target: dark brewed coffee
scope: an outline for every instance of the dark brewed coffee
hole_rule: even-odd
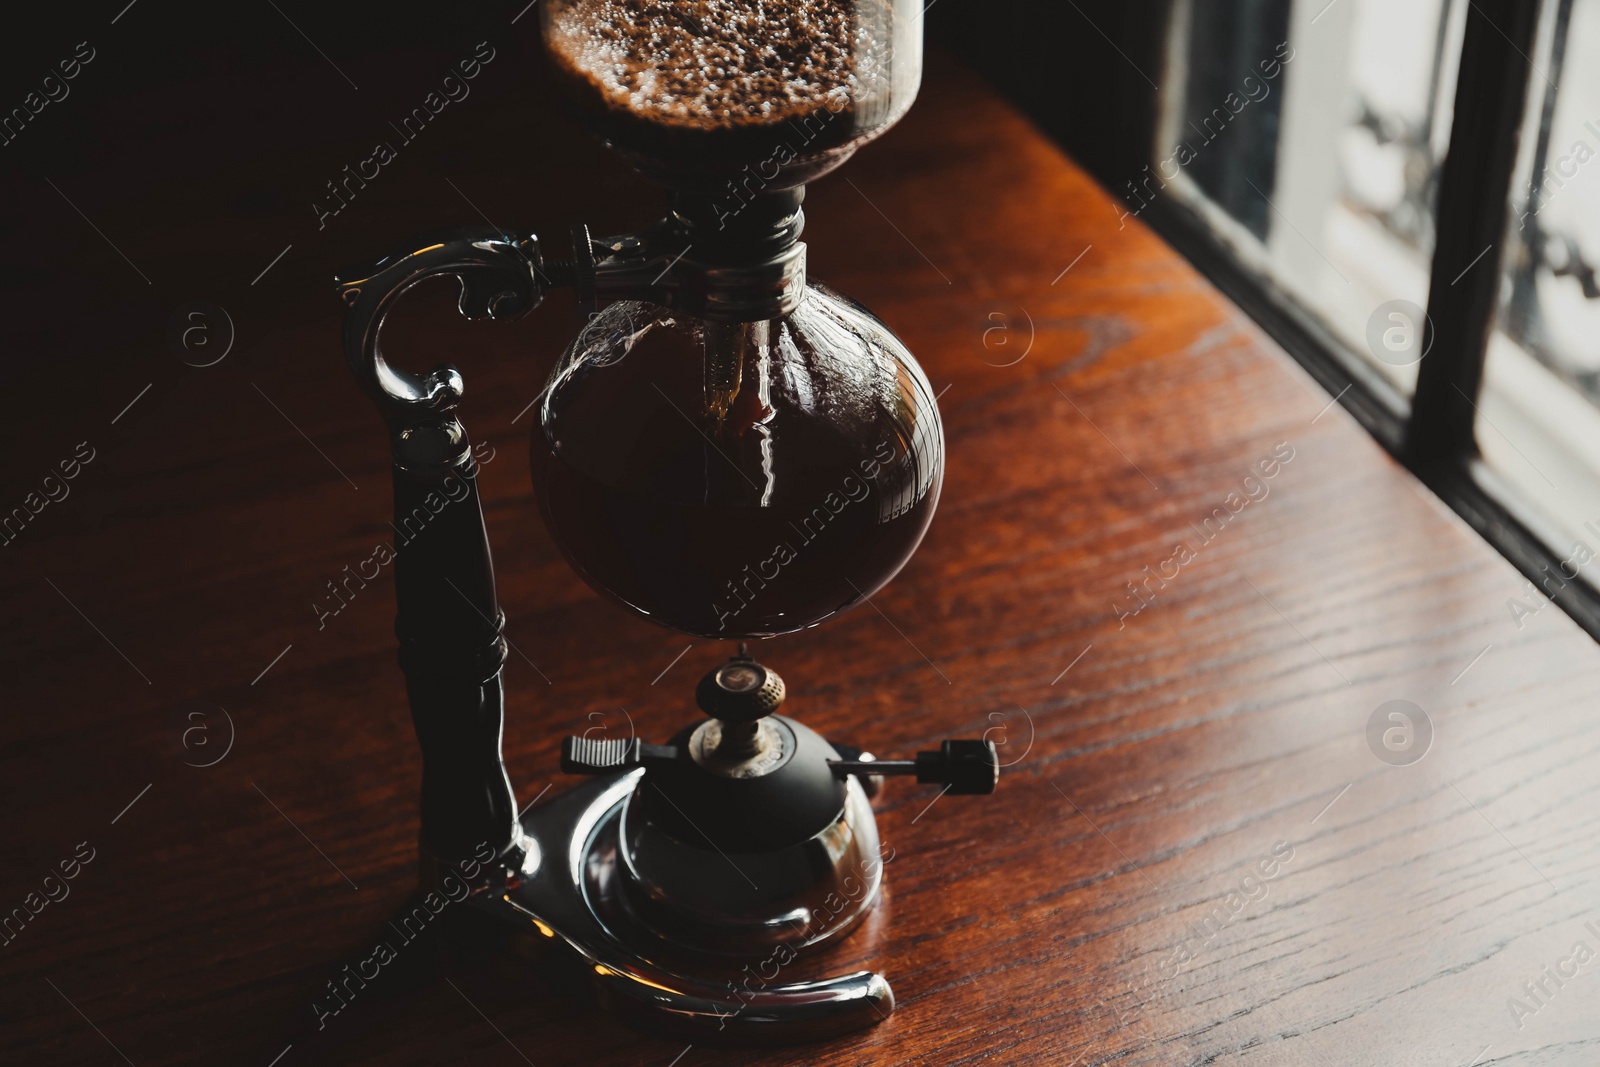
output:
[[[595,587],[662,624],[691,634],[723,638],[763,637],[813,626],[877,590],[899,570],[919,542],[937,501],[939,455],[925,455],[902,405],[879,404],[871,391],[898,383],[840,379],[835,368],[815,366],[808,340],[792,332],[789,320],[771,324],[772,335],[747,348],[742,387],[724,417],[708,413],[701,367],[702,326],[626,324],[628,309],[613,305],[591,329],[632,331],[625,356],[555,386],[532,446],[533,473],[547,524],[572,565]]]

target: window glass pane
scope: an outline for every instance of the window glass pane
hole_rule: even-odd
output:
[[[1531,524],[1564,558],[1576,539],[1600,549],[1600,290],[1595,273],[1600,267],[1600,69],[1591,60],[1600,53],[1600,0],[1555,0],[1544,4],[1515,181],[1503,258],[1501,301],[1488,352],[1475,432],[1487,466],[1534,510]]]
[[[1176,0],[1153,169],[1121,191],[1136,207],[1168,192],[1187,202],[1271,288],[1309,311],[1399,394],[1410,394],[1421,353],[1420,310],[1426,307],[1438,175],[1447,143],[1466,0],[1309,0]]]

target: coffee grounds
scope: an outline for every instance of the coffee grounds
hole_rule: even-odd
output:
[[[884,65],[879,58],[889,46],[891,7],[885,0],[551,0],[546,16],[546,43],[557,62],[599,95],[607,106],[652,124],[707,131],[745,129],[782,123],[825,107],[836,115],[851,110],[860,98],[883,89]]]

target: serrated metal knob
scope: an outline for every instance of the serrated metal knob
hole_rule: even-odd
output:
[[[705,675],[696,689],[697,704],[708,715],[725,722],[750,723],[774,713],[782,703],[786,694],[784,683],[777,673],[747,657],[736,657]]]
[[[659,760],[670,760],[676,758],[678,751],[675,747],[647,744],[637,739],[604,739],[570,735],[562,741],[561,771],[568,774],[594,775],[626,770]]]

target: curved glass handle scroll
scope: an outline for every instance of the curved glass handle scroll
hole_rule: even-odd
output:
[[[538,306],[551,282],[543,268],[537,236],[483,227],[462,227],[422,239],[368,267],[340,273],[336,278],[338,293],[347,305],[343,337],[346,357],[359,383],[389,422],[403,426],[449,411],[460,401],[464,383],[456,368],[446,363],[421,376],[389,366],[382,353],[379,336],[384,320],[398,298],[415,285],[433,277],[454,276],[460,283],[459,309],[468,319],[514,319]]]

